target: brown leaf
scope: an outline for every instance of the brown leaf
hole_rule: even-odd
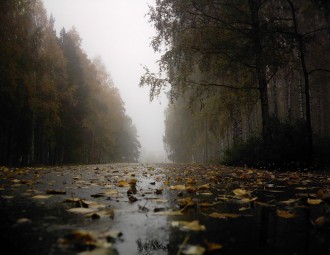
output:
[[[211,216],[209,217],[220,219],[235,218],[241,217],[240,216],[239,214],[229,213],[222,213],[214,212],[208,215]]]
[[[279,217],[288,219],[296,217],[296,214],[290,211],[288,211],[277,209],[277,214]]]
[[[327,220],[324,216],[320,216],[322,217],[317,217],[319,218],[315,219],[315,221],[312,221],[312,224],[318,227],[322,227],[326,222]]]
[[[212,242],[207,242],[209,241],[205,240],[204,241],[206,245],[206,248],[208,252],[211,252],[222,249],[224,247],[221,244]]]
[[[190,185],[192,184],[196,184],[196,182],[194,178],[188,178],[187,182],[186,183]]]

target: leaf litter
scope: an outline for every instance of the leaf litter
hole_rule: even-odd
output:
[[[287,173],[279,173],[270,171],[218,166],[180,165],[152,167],[138,165],[132,169],[131,165],[110,167],[104,164],[104,167],[92,168],[89,175],[79,171],[79,167],[69,168],[65,171],[71,174],[72,182],[70,186],[66,185],[67,181],[60,183],[53,181],[41,182],[42,178],[52,172],[43,170],[32,173],[32,179],[16,177],[12,178],[16,174],[12,171],[2,172],[3,176],[10,175],[8,179],[12,188],[22,190],[22,194],[30,193],[33,200],[43,200],[47,203],[53,203],[61,195],[72,196],[63,199],[67,212],[96,220],[108,219],[111,225],[114,218],[114,212],[119,213],[120,220],[129,219],[135,213],[142,213],[149,217],[156,217],[167,216],[173,231],[188,232],[192,235],[197,236],[202,232],[207,234],[212,228],[211,224],[223,224],[224,220],[241,221],[247,216],[256,217],[257,213],[265,208],[284,220],[288,220],[303,216],[303,210],[317,210],[310,223],[314,227],[327,229],[329,221],[329,215],[319,208],[328,208],[330,194],[329,179],[317,174],[305,174],[301,172]],[[92,250],[82,250],[83,254],[107,254],[109,247],[115,246],[112,242],[118,235],[108,238],[82,230],[78,230],[62,241],[69,243],[94,247]],[[206,241],[200,237],[200,242],[196,244],[186,244],[181,250],[182,254],[201,254],[227,248],[225,240],[218,242]],[[1,183],[0,195],[2,199],[12,200],[16,199],[16,195],[11,194],[6,185]],[[41,188],[37,185],[43,185],[46,194],[28,192],[36,187]],[[61,169],[55,169],[56,176],[64,176]],[[82,192],[88,194],[82,198],[74,197]],[[29,173],[27,169],[21,173]],[[63,206],[57,202],[56,206]],[[126,228],[123,232],[131,230]],[[93,199],[88,200],[88,196]]]

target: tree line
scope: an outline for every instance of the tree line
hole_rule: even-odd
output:
[[[159,62],[159,73],[153,73],[146,67],[140,82],[140,86],[150,86],[151,100],[170,84],[169,96],[171,103],[166,111],[166,131],[164,139],[170,158],[176,162],[225,162],[233,164],[268,164],[290,164],[294,162],[323,162],[329,160],[330,138],[330,117],[329,113],[330,79],[330,5],[328,1],[318,0],[201,0],[185,0],[181,1],[167,0],[156,0],[156,6],[149,9],[149,17],[157,32],[151,43],[155,51],[163,52]]]
[[[131,120],[125,113],[125,107],[118,91],[100,58],[89,59],[81,47],[81,39],[77,31],[73,28],[67,31],[63,28],[57,36],[54,26],[55,20],[52,16],[48,18],[42,2],[38,0],[10,0],[12,1],[0,1],[0,164],[9,165],[67,164],[76,163],[98,163],[123,161],[132,162],[138,159],[140,146],[136,129]]]

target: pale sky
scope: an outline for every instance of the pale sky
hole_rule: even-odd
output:
[[[43,0],[49,17],[52,13],[55,19],[55,26],[58,33],[63,26],[68,31],[73,25],[80,35],[82,42],[82,47],[91,60],[97,56],[101,57],[114,82],[115,86],[120,90],[121,97],[125,103],[126,113],[132,118],[133,122],[137,128],[139,137],[142,147],[142,161],[166,161],[167,159],[162,140],[164,133],[164,110],[167,104],[166,98],[164,95],[159,99],[150,102],[149,97],[149,88],[141,88],[138,86],[140,77],[143,73],[142,65],[146,65],[153,71],[158,71],[156,63],[159,57],[150,46],[151,37],[155,34],[153,27],[148,23],[148,19],[145,15],[148,11],[148,4],[153,5],[155,0]]]

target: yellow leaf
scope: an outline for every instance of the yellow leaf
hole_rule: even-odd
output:
[[[178,205],[181,207],[183,207],[187,205],[192,202],[192,197],[185,197],[187,198],[178,199]]]
[[[291,199],[283,201],[280,201],[280,203],[285,204],[289,204],[294,203],[300,200],[300,198],[298,199]]]
[[[243,198],[239,200],[240,202],[245,203],[249,203],[253,202],[257,200],[257,197],[252,197],[254,198]]]
[[[214,212],[208,215],[211,216],[209,217],[220,219],[235,218],[241,217],[240,216],[239,214],[227,213],[220,213]]]
[[[203,225],[200,225],[198,220],[195,220],[190,222],[188,221],[175,221],[171,222],[172,227],[180,227],[182,230],[187,231],[205,231],[206,229],[207,228]]]
[[[234,192],[233,193],[237,196],[244,196],[248,195],[248,192],[246,190],[242,189],[236,189],[232,191]]]
[[[317,205],[321,203],[323,201],[320,199],[312,199],[308,198],[307,201],[308,204],[313,205]]]
[[[204,254],[205,250],[205,248],[201,246],[195,245],[187,245],[183,251],[182,252],[183,254],[190,255],[200,255]]]
[[[280,217],[285,218],[287,219],[296,217],[296,214],[292,212],[283,210],[277,209],[277,215]]]
[[[129,183],[125,180],[120,180],[117,184],[118,187],[125,187],[129,186]]]
[[[31,198],[38,199],[47,199],[51,197],[53,195],[36,195]]]
[[[200,186],[199,185],[198,190],[205,190],[210,189],[210,184],[205,184]]]
[[[161,212],[157,212],[153,214],[159,215],[170,216],[182,215],[184,214],[180,211],[159,211]]]
[[[109,196],[113,196],[118,195],[118,191],[116,190],[108,190],[110,191],[106,191],[104,194]]]
[[[173,185],[175,186],[171,186],[170,189],[173,190],[186,190],[186,189],[185,185]]]

